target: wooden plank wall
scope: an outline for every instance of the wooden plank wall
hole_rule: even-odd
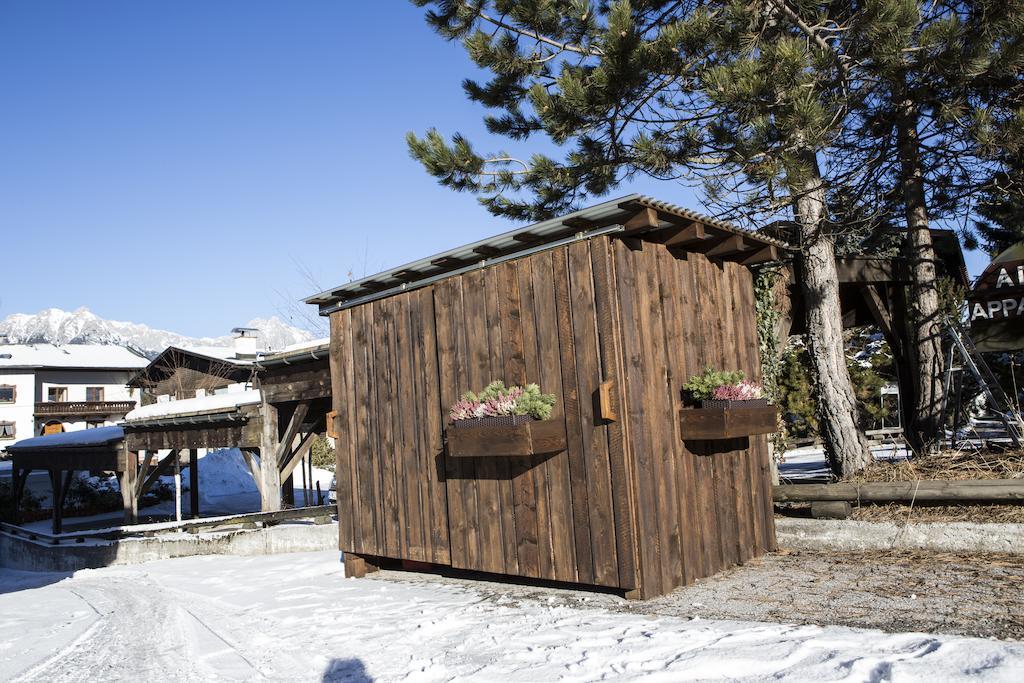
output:
[[[595,396],[602,381],[618,377],[618,353],[607,296],[601,301],[596,292],[608,292],[607,241],[595,252],[588,241],[530,256],[441,281],[434,286],[441,404],[448,407],[467,389],[479,390],[494,378],[513,385],[534,382],[557,397],[553,417],[566,420],[567,450],[549,457],[448,459],[446,471],[453,565],[460,568],[590,584],[633,588],[636,581],[630,528],[616,528],[629,519],[628,482],[622,462],[622,431],[595,422]]]
[[[443,461],[441,402],[438,398],[433,299],[428,287],[335,313],[331,317],[331,370],[337,437],[337,486],[339,505],[339,541],[341,550],[362,554],[448,564],[450,560],[445,486],[441,469]]]
[[[681,406],[681,385],[705,366],[743,369],[749,377],[760,379],[753,286],[750,271],[734,263],[713,263],[700,254],[675,255],[661,244],[631,239],[610,239],[625,367],[628,462],[632,465],[642,597],[653,597],[775,548],[766,436],[724,441],[683,442],[676,413]]]

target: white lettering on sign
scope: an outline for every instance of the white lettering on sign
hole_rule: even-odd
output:
[[[1012,287],[1016,284],[1013,280],[1009,275],[1006,268],[1001,268],[998,275],[996,285],[996,289],[1005,286],[1003,285]]]
[[[1017,317],[1024,316],[1024,297],[1019,300],[1015,299],[1008,299],[989,301],[984,304],[980,303],[975,303],[972,308],[971,317],[972,321],[979,318],[987,319]]]

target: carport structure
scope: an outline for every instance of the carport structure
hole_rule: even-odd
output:
[[[29,475],[35,470],[44,470],[48,472],[53,495],[52,533],[61,534],[63,522],[63,509],[73,476],[76,471],[113,471],[118,475],[124,506],[126,523],[134,522],[137,508],[136,485],[137,468],[123,447],[124,433],[120,426],[108,426],[99,428],[53,434],[22,440],[6,448],[12,456],[15,509],[19,508]]]

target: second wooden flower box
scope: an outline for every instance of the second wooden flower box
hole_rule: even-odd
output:
[[[685,408],[680,410],[681,432],[683,440],[707,440],[740,438],[753,435],[773,433],[777,430],[777,408],[773,405],[761,405],[743,406],[741,402],[734,402],[728,407],[706,408]]]
[[[520,424],[492,425],[485,424],[449,426],[446,430],[448,453],[449,457],[504,457],[527,456],[559,452],[566,448],[565,422],[559,418],[548,420],[530,420]]]

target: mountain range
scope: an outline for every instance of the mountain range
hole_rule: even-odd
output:
[[[76,343],[110,344],[124,346],[152,358],[169,346],[232,346],[233,334],[214,337],[192,337],[150,327],[143,324],[102,319],[84,307],[73,311],[51,308],[32,314],[13,314],[0,321],[0,342],[13,344],[46,343],[61,345]],[[264,345],[269,351],[314,339],[313,334],[291,325],[275,317],[251,320],[244,326],[258,329]]]

